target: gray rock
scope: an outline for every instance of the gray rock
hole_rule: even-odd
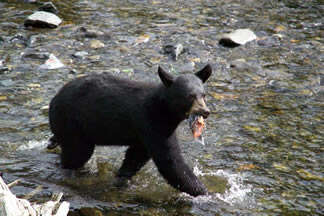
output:
[[[51,13],[58,14],[58,10],[55,5],[51,2],[46,2],[37,10],[42,11],[49,12]]]
[[[27,40],[26,36],[23,34],[19,33],[15,35],[8,40],[11,42],[17,42],[17,41],[25,43]]]
[[[288,80],[292,78],[293,78],[293,74],[289,74],[289,73],[281,69],[276,70],[272,70],[266,69],[264,71],[266,75],[269,79],[278,80]]]
[[[22,54],[22,58],[27,58],[34,59],[45,60],[49,59],[50,55],[50,53],[46,52],[40,52],[33,50],[28,50],[28,49]]]
[[[230,62],[230,67],[239,72],[251,72],[255,73],[261,68],[257,65],[252,65],[251,63],[247,62],[243,59],[237,59]]]
[[[258,38],[256,36],[251,30],[247,29],[238,29],[230,33],[222,35],[220,40],[219,41],[220,44],[227,47],[235,47],[237,46],[246,44],[246,43],[254,40]]]
[[[12,22],[2,22],[1,25],[2,28],[9,29],[18,29],[19,28],[19,24]]]
[[[83,58],[88,55],[88,52],[84,51],[80,51],[75,53],[71,56],[78,58]]]
[[[31,36],[30,36],[27,42],[27,46],[30,47],[34,47],[41,44],[39,43],[45,41],[46,37],[43,35],[33,35]]]
[[[0,86],[7,87],[12,86],[15,82],[10,79],[6,79],[8,80],[1,80],[0,82]]]
[[[43,11],[38,11],[27,17],[27,18],[24,23],[24,24],[26,27],[30,26],[44,28],[55,28],[59,26],[61,24],[62,20],[57,16],[55,14]]]
[[[0,74],[4,74],[3,73],[8,71],[9,69],[9,68],[4,66],[0,66]]]
[[[103,32],[98,30],[88,29],[87,28],[82,26],[83,27],[78,28],[76,32],[76,36],[78,39],[87,38],[95,38],[105,40],[110,40],[111,38],[111,36],[109,32]]]

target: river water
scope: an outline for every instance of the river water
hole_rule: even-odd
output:
[[[298,0],[217,0],[177,0],[173,1],[155,0],[110,1],[90,0],[52,1],[57,7],[63,22],[57,29],[28,29],[23,26],[24,19],[41,5],[19,0],[0,0],[0,169],[6,182],[21,178],[21,183],[11,189],[18,197],[28,197],[32,201],[40,202],[48,200],[53,192],[63,191],[65,200],[71,203],[71,215],[277,215],[324,215],[323,159],[324,141],[324,118],[323,21],[324,7],[321,0],[302,1]],[[69,172],[59,167],[59,150],[51,151],[46,150],[47,141],[51,134],[48,126],[47,107],[51,99],[63,84],[76,77],[97,72],[108,71],[117,75],[136,80],[154,80],[158,82],[157,66],[161,65],[172,73],[180,74],[186,71],[195,71],[208,63],[212,64],[214,71],[206,86],[208,90],[207,102],[212,112],[206,123],[207,127],[204,135],[205,145],[192,141],[186,121],[177,130],[185,158],[212,192],[209,196],[194,198],[180,193],[168,186],[158,173],[153,163],[149,163],[135,177],[128,188],[121,190],[113,187],[114,174],[120,166],[125,149],[112,147],[97,148],[89,168],[79,172]],[[243,46],[229,49],[218,44],[220,35],[241,28],[250,28],[259,38]],[[49,70],[39,67],[50,52],[65,64],[64,68]],[[162,51],[164,46],[181,43],[186,50],[175,61]]]

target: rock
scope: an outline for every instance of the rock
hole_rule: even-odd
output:
[[[111,36],[109,32],[103,32],[98,30],[94,30],[88,29],[87,28],[82,26],[83,27],[78,28],[76,32],[76,36],[78,39],[85,38],[98,38],[103,40],[107,40],[111,39]]]
[[[255,73],[261,68],[257,65],[252,65],[252,64],[248,62],[247,63],[245,59],[237,59],[230,62],[230,67],[237,71],[242,73],[243,72],[251,72]]]
[[[48,114],[49,106],[47,105],[43,106],[40,108],[40,109],[43,114]]]
[[[22,54],[22,58],[27,58],[34,59],[45,60],[49,59],[50,55],[50,53],[46,52],[39,52],[32,50],[27,50],[26,52]]]
[[[97,49],[102,48],[106,45],[99,40],[93,39],[95,40],[91,40],[90,43],[90,47],[94,49]]]
[[[6,40],[2,37],[1,36],[0,34],[0,45]]]
[[[8,40],[12,43],[14,43],[18,42],[25,43],[27,42],[27,40],[26,36],[20,33],[19,33],[15,35]]]
[[[262,70],[264,71],[266,75],[269,79],[278,80],[288,80],[293,78],[293,74],[291,74],[282,69],[274,70],[266,69]]]
[[[40,65],[40,69],[56,69],[61,68],[66,66],[56,57],[52,54],[51,53],[49,57],[44,64]]]
[[[170,54],[175,62],[178,58],[178,56],[184,52],[184,48],[182,44],[179,43],[174,45],[170,44],[163,47],[163,50],[165,54]]]
[[[79,51],[71,55],[74,57],[79,58],[83,58],[87,56],[88,54],[88,52],[84,51]]]
[[[19,28],[19,24],[12,22],[2,22],[1,25],[2,28],[9,29],[18,29]]]
[[[272,47],[279,46],[280,45],[280,41],[282,38],[283,37],[278,34],[275,34],[275,35],[268,37],[263,37],[257,40],[257,44],[260,46],[268,47]]]
[[[12,86],[15,82],[10,79],[6,79],[8,80],[1,80],[0,82],[0,86],[7,87]]]
[[[27,42],[27,46],[30,47],[34,47],[38,45],[39,45],[40,42],[45,41],[46,37],[43,35],[31,35],[28,40]]]
[[[38,11],[43,11],[52,13],[57,14],[58,14],[58,10],[55,5],[51,2],[46,2],[40,7],[39,7]]]
[[[324,74],[320,74],[320,86],[324,86]]]
[[[4,66],[0,66],[0,74],[2,74],[7,71],[9,70],[9,68]]]
[[[247,29],[238,29],[230,33],[222,35],[220,40],[219,43],[220,44],[227,47],[235,47],[237,46],[246,44],[246,43],[254,40],[258,38],[256,36],[251,30]]]
[[[140,35],[140,36],[136,38],[134,46],[135,46],[142,43],[147,43],[149,41],[150,37],[150,35],[146,34],[142,34],[144,35]]]
[[[38,11],[27,17],[27,18],[24,23],[24,24],[26,27],[30,26],[44,28],[55,28],[59,26],[61,24],[62,20],[57,16],[55,14],[43,11]]]

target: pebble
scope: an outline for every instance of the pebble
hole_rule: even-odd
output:
[[[33,15],[28,16],[24,23],[24,24],[26,27],[30,26],[44,28],[55,28],[59,26],[62,22],[62,20],[57,16],[55,14],[43,11],[38,11],[32,14]]]
[[[103,43],[99,40],[93,39],[95,40],[91,40],[90,43],[90,47],[94,49],[97,49],[105,47],[105,44]]]
[[[230,33],[222,35],[220,41],[219,39],[219,44],[220,44],[227,47],[235,47],[237,46],[246,44],[246,43],[257,39],[257,37],[254,33],[254,32],[249,29],[238,29]]]
[[[74,57],[79,58],[83,58],[88,55],[88,52],[84,51],[79,51],[71,55]]]
[[[50,55],[50,53],[46,52],[36,52],[32,50],[27,50],[26,52],[22,54],[22,58],[27,58],[36,59],[45,60],[49,59]]]
[[[65,67],[65,66],[57,57],[52,54],[51,53],[49,57],[44,64],[40,65],[40,69],[47,69],[51,70],[52,69],[56,69],[60,68]]]
[[[107,40],[111,39],[111,36],[109,32],[103,32],[98,30],[86,29],[88,28],[81,26],[83,27],[78,28],[76,32],[76,36],[78,39],[85,38],[98,38],[103,40]]]
[[[257,65],[252,65],[252,64],[248,62],[247,63],[245,59],[237,59],[230,62],[230,67],[234,69],[239,72],[255,72],[253,73],[257,72],[260,67]]]
[[[19,28],[19,24],[12,22],[2,22],[1,25],[2,28],[7,29],[18,29]]]
[[[57,14],[58,14],[58,10],[55,5],[51,2],[46,2],[40,7],[39,7],[38,11],[43,11],[52,13]]]
[[[9,70],[9,68],[4,66],[0,66],[0,74],[1,74]]]
[[[40,42],[45,41],[46,37],[43,35],[34,35],[30,36],[27,42],[27,46],[30,47],[34,47],[38,45],[39,45]]]
[[[11,42],[19,42],[26,43],[27,39],[26,36],[20,33],[19,33],[15,35],[8,40]]]
[[[14,84],[14,81],[10,80],[12,79],[8,79],[6,80],[1,80],[0,82],[0,86],[8,87]]]

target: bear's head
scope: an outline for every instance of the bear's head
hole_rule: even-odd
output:
[[[165,71],[160,67],[158,69],[158,73],[160,78],[162,82],[165,87],[165,99],[167,102],[169,109],[174,113],[175,113],[182,119],[188,118],[190,114],[201,115],[205,118],[207,118],[210,112],[205,102],[205,92],[203,84],[210,76],[212,72],[212,67],[208,64],[202,69],[194,74],[185,74],[175,77]]]

